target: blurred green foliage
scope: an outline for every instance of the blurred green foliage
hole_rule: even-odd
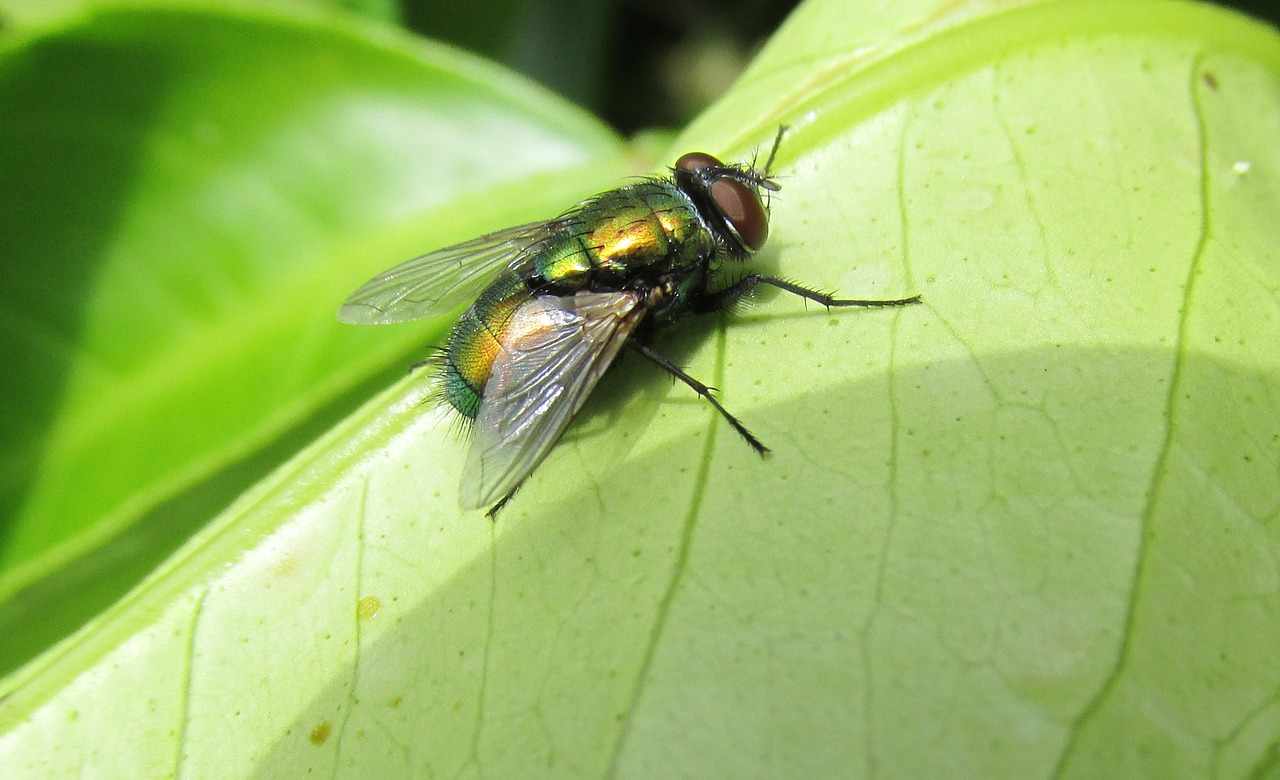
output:
[[[677,127],[686,123],[727,89],[761,43],[797,4],[797,0],[497,0],[481,3],[459,3],[448,0],[412,0],[403,4],[402,19],[409,28],[428,37],[444,40],[500,62],[535,79],[573,101],[592,110],[626,134],[654,126]]]

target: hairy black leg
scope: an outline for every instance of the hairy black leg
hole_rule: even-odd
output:
[[[737,418],[726,410],[712,395],[711,388],[693,378],[678,367],[641,342],[633,340],[628,342],[631,347],[663,369],[686,384],[710,403],[759,455],[763,455],[769,451]]]
[[[486,512],[486,517],[492,522],[496,522],[496,514],[508,503],[523,484],[523,481],[513,488]]]
[[[872,300],[852,299],[839,299],[830,294],[809,288],[775,277],[762,274],[750,274],[737,282],[707,296],[695,305],[695,311],[702,313],[721,310],[730,306],[760,284],[767,284],[828,307],[887,307],[909,305],[921,302],[920,295],[902,299]]]

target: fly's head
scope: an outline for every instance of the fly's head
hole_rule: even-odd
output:
[[[769,231],[769,211],[767,199],[762,193],[780,191],[780,185],[770,177],[770,169],[786,127],[781,127],[765,165],[760,169],[753,164],[727,164],[704,152],[685,153],[677,161],[673,170],[677,186],[690,195],[733,255],[741,257],[755,253],[765,245]]]

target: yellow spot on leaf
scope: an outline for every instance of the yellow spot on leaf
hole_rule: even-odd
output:
[[[379,598],[375,596],[367,596],[359,600],[357,607],[357,619],[363,621],[368,620],[374,617],[379,611],[381,606],[381,602]]]

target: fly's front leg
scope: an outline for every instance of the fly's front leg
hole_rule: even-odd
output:
[[[756,273],[747,276],[723,289],[710,294],[700,300],[696,305],[696,310],[700,312],[718,311],[732,305],[759,285],[766,284],[816,302],[827,307],[885,307],[900,306],[918,303],[922,300],[919,295],[901,299],[872,300],[850,299],[839,299],[830,294],[798,285],[780,278]]]
[[[640,341],[632,340],[627,343],[634,349],[676,378],[682,381],[710,403],[759,455],[764,456],[769,450],[733,415],[720,404],[712,394],[713,389],[693,378],[681,369]]]

